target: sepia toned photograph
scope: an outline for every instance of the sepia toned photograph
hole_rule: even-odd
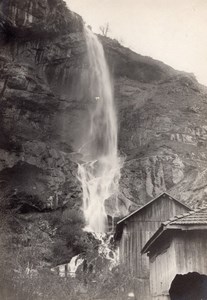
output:
[[[207,0],[0,0],[0,300],[207,300]]]

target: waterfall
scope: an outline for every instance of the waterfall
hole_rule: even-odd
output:
[[[85,35],[87,46],[87,52],[89,64],[88,81],[88,91],[91,103],[90,110],[90,125],[86,134],[86,140],[80,150],[83,156],[84,163],[78,165],[78,177],[81,182],[83,191],[83,210],[87,226],[86,230],[92,231],[98,233],[105,232],[107,223],[107,216],[105,206],[105,200],[117,194],[120,175],[120,160],[117,151],[117,119],[114,105],[113,90],[109,71],[105,57],[103,47],[95,34],[89,29],[85,27]]]

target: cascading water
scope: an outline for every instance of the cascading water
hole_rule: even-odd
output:
[[[78,165],[78,177],[82,184],[83,194],[83,210],[87,225],[86,230],[98,233],[102,233],[106,231],[107,217],[105,206],[105,200],[112,196],[117,194],[120,175],[120,160],[117,151],[117,121],[113,96],[113,89],[111,84],[111,80],[102,45],[95,34],[89,29],[85,27],[85,33],[89,64],[89,96],[92,103],[90,110],[90,127],[86,136],[87,141],[85,142],[80,151],[83,156],[84,163]]]

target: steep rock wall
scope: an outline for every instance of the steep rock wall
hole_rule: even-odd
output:
[[[76,128],[71,126],[72,120],[80,116],[79,104],[75,102],[68,91],[79,75],[82,62],[85,52],[85,41],[82,33],[83,25],[81,17],[68,10],[63,1],[49,1],[1,1],[0,30],[0,66],[1,70],[0,81],[0,186],[1,212],[10,212],[10,217],[8,221],[7,248],[13,246],[17,251],[23,244],[26,254],[33,247],[38,254],[33,256],[36,261],[51,262],[69,260],[74,253],[80,252],[81,242],[81,228],[84,224],[82,213],[79,209],[81,205],[81,187],[76,177],[77,165],[72,146]],[[69,84],[64,86],[64,76],[67,76]],[[16,223],[16,229],[10,225]],[[11,242],[15,237],[15,243]]]
[[[116,85],[116,95],[119,107],[120,115],[120,147],[126,155],[126,160],[122,175],[121,186],[125,187],[132,186],[127,191],[126,197],[136,201],[140,204],[144,204],[148,199],[156,196],[162,192],[167,191],[178,199],[192,206],[201,205],[206,202],[206,183],[205,185],[206,167],[207,125],[205,116],[207,112],[207,99],[206,88],[200,85],[193,76],[181,73],[170,77],[155,84],[149,83],[142,83],[124,78],[119,79]]]
[[[177,71],[166,65],[149,57],[143,57],[122,46],[116,41],[101,37],[111,70],[114,75],[114,90],[119,120],[119,145],[120,153],[125,159],[120,185],[120,192],[119,197],[121,214],[124,214],[124,209],[133,210],[137,205],[141,206],[164,191],[168,192],[191,207],[195,207],[205,204],[207,200],[206,190],[207,136],[206,126],[207,88],[198,83],[193,74]]]

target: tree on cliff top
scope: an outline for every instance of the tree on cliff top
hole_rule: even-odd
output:
[[[107,22],[106,24],[99,27],[100,30],[102,35],[106,37],[108,34],[110,30],[109,23]]]

